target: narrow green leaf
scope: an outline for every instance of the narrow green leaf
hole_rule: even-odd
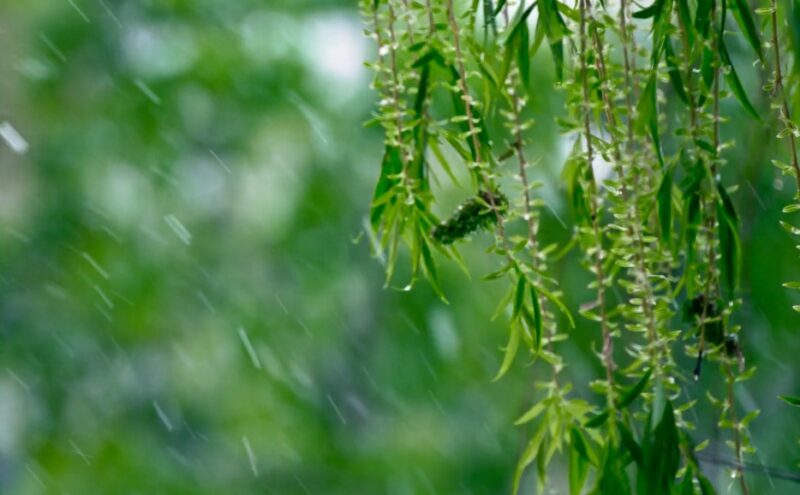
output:
[[[783,213],[792,213],[800,210],[800,204],[792,204],[785,206],[782,210]]]
[[[720,269],[723,280],[725,281],[729,299],[733,299],[738,286],[741,256],[740,254],[741,250],[735,223],[725,217],[725,207],[718,207],[718,215],[723,218],[719,226],[720,254]]]
[[[535,459],[544,439],[545,434],[547,430],[547,421],[542,421],[533,437],[532,437],[519,460],[515,470],[512,493],[515,495],[519,494],[519,487],[525,470]]]
[[[710,15],[714,4],[714,0],[698,0],[695,21],[695,28],[702,37],[708,39],[710,23]]]
[[[673,407],[671,401],[667,400],[661,420],[655,428],[653,440],[653,448],[650,452],[648,463],[647,476],[654,481],[656,490],[649,492],[655,495],[661,494],[669,495],[679,467],[680,459],[679,436],[675,420]]]
[[[541,414],[545,409],[545,403],[542,401],[538,402],[519,418],[513,423],[518,426],[524,424],[533,420]]]
[[[758,113],[751,103],[731,61],[724,42],[724,38],[720,37],[719,42],[719,53],[722,64],[726,68],[725,73],[725,78],[730,88],[734,95],[747,112],[751,114],[755,118],[760,120]]]
[[[737,226],[739,221],[738,215],[735,210],[734,204],[726,190],[721,183],[717,183],[717,190],[720,200],[722,203],[726,219],[730,222],[735,226]]]
[[[512,300],[515,290],[514,286],[510,286],[507,290],[504,295],[499,302],[491,319],[493,321],[499,317],[504,311]]]
[[[608,420],[609,416],[609,411],[606,410],[591,417],[584,425],[584,427],[589,428],[596,428],[602,425]]]
[[[370,221],[374,229],[376,229],[381,219],[386,206],[385,202],[378,202],[397,182],[396,175],[402,171],[402,162],[400,158],[399,148],[391,146],[386,146],[382,163],[380,175],[373,196],[373,203],[370,214]]]
[[[657,119],[656,92],[657,81],[655,75],[651,75],[644,90],[641,94],[637,107],[637,117],[635,125],[638,132],[645,132],[650,127],[653,120]]]
[[[656,1],[650,6],[640,10],[633,13],[632,16],[637,19],[647,19],[655,16],[658,6],[658,2]]]
[[[712,483],[705,476],[698,472],[697,478],[701,488],[701,495],[716,495],[716,491]]]
[[[592,493],[594,495],[627,495],[631,493],[631,486],[625,468],[624,462],[614,446],[609,442],[607,445],[607,450],[604,463],[602,469],[598,475],[597,483]]]
[[[536,285],[531,282],[531,284],[537,291],[539,293],[546,297],[550,301],[566,316],[572,329],[575,328],[575,323],[573,317],[568,309],[561,300],[552,293],[543,288],[541,285]]]
[[[497,381],[505,375],[510,368],[517,353],[519,346],[520,334],[521,330],[518,323],[512,322],[510,329],[509,340],[506,346],[502,363],[500,369],[492,381]]]
[[[694,495],[694,489],[693,480],[694,476],[692,466],[687,466],[686,472],[685,472],[683,480],[680,487],[680,495]]]
[[[526,285],[526,278],[523,276],[519,276],[515,292],[512,315],[512,320],[517,320],[520,314],[521,309],[524,302]]]
[[[687,104],[689,103],[689,99],[685,90],[684,85],[680,71],[676,61],[676,57],[673,50],[671,40],[668,36],[665,42],[665,56],[667,63],[669,77],[675,92],[682,101]]]
[[[685,28],[686,34],[688,38],[688,42],[690,47],[694,46],[695,36],[694,26],[692,22],[691,14],[687,0],[677,0],[678,8],[679,21]]]
[[[423,241],[421,247],[427,279],[431,286],[438,296],[443,302],[448,303],[447,299],[439,284],[439,282],[435,264],[427,242]]]
[[[535,286],[531,285],[530,288],[533,310],[533,314],[535,333],[534,339],[535,351],[541,349],[542,335],[543,337],[542,326],[542,318],[540,301]]]
[[[622,444],[631,456],[636,465],[643,469],[644,458],[642,449],[635,439],[629,428],[623,422],[619,422],[618,425]]]
[[[573,427],[570,431],[569,472],[568,471],[570,495],[580,495],[589,473],[589,464],[587,455],[585,453],[585,443],[581,435],[580,431]]]
[[[667,171],[663,178],[657,194],[658,204],[658,212],[659,222],[661,229],[662,237],[668,245],[671,239],[672,223],[672,175],[670,171]]]
[[[527,22],[523,22],[520,29],[519,40],[517,48],[517,62],[522,82],[524,88],[530,89],[530,60],[529,47],[530,43],[529,36],[529,31]]]
[[[787,396],[781,395],[783,396],[778,396],[779,398],[788,404],[793,406],[800,407],[800,397]]]
[[[762,46],[759,36],[757,27],[752,15],[750,6],[748,4],[747,0],[733,0],[733,12],[735,18],[746,38],[760,60],[763,61],[764,57]]]
[[[618,410],[625,408],[629,405],[640,395],[648,383],[652,373],[652,369],[648,369],[638,382],[624,393],[617,403]]]

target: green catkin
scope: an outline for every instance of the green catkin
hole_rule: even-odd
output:
[[[498,216],[502,216],[508,205],[508,198],[501,192],[480,191],[478,194],[459,206],[452,216],[432,229],[431,234],[432,239],[443,245],[449,245],[479,230],[488,228],[496,224],[498,220]],[[491,208],[493,203],[495,208]]]

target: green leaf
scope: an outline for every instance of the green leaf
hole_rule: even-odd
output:
[[[564,22],[559,13],[557,0],[538,0],[534,5],[538,5],[539,21],[543,23],[545,35],[550,46],[556,70],[556,76],[558,81],[562,81],[563,77],[564,57],[563,53],[564,49],[562,39],[564,33],[568,31]]]
[[[646,476],[651,480],[649,493],[653,495],[669,495],[679,467],[680,459],[679,438],[672,402],[667,400],[661,420],[654,430],[653,445],[649,453],[647,461],[648,466]]]
[[[786,396],[781,395],[783,396],[778,396],[779,398],[788,404],[793,406],[800,407],[800,397]]]
[[[785,288],[793,289],[797,290],[800,289],[800,282],[796,281],[791,281],[793,282],[786,282],[781,285]]]
[[[640,395],[648,383],[653,371],[649,368],[638,382],[623,394],[617,403],[618,410],[625,408],[629,405]]]
[[[733,12],[735,18],[746,38],[760,60],[764,61],[764,55],[756,24],[752,16],[751,9],[746,0],[733,0]]]
[[[540,401],[533,406],[524,414],[513,423],[518,426],[524,424],[533,420],[541,414],[545,409],[545,402]]]
[[[431,286],[438,296],[443,302],[448,303],[447,299],[439,284],[439,282],[435,264],[427,242],[423,241],[421,244],[421,248],[427,279]]]
[[[695,27],[699,34],[708,40],[708,38],[710,23],[710,15],[714,4],[714,0],[698,0],[695,21]]]
[[[386,146],[382,163],[380,175],[373,196],[373,202],[370,214],[370,223],[376,231],[386,207],[386,202],[381,200],[392,187],[396,184],[398,180],[396,176],[402,171],[402,163],[398,147]]]
[[[685,28],[687,39],[688,37],[688,43],[690,47],[694,47],[695,36],[689,6],[687,0],[677,0],[679,21]]]
[[[673,51],[671,39],[668,36],[665,42],[665,52],[668,69],[668,74],[675,92],[684,103],[689,104],[689,99],[685,90],[680,70],[676,62],[676,57]]]
[[[521,308],[524,303],[526,285],[526,278],[520,275],[517,284],[514,297],[512,316],[512,320],[517,320],[520,315]]]
[[[567,318],[570,324],[571,328],[575,328],[575,323],[573,317],[568,309],[561,300],[552,293],[548,291],[540,285],[536,285],[531,282],[531,284],[538,292],[544,296],[558,308]]]
[[[800,204],[792,204],[785,206],[782,210],[783,213],[792,213],[800,210]]]
[[[668,169],[663,178],[657,194],[658,206],[658,214],[662,237],[668,245],[670,242],[672,227],[672,174]]]
[[[694,491],[693,480],[694,476],[692,467],[688,465],[680,488],[680,495],[694,495]]]
[[[723,206],[723,211],[725,215],[725,218],[735,226],[738,226],[739,219],[732,201],[725,188],[720,184],[722,183],[717,183],[717,191],[721,202]]]
[[[529,40],[529,32],[527,24],[527,20],[535,5],[535,3],[517,14],[512,22],[510,30],[504,45],[505,52],[500,74],[500,81],[504,81],[508,74],[511,65],[511,61],[516,57],[517,62],[522,79],[525,84],[525,87],[529,87],[530,69],[530,55],[528,50]]]
[[[535,459],[543,442],[548,425],[546,421],[542,421],[539,426],[536,432],[529,442],[518,462],[515,471],[512,494],[517,495],[519,492],[519,487],[525,470]]]
[[[530,88],[530,59],[529,48],[530,44],[529,33],[527,22],[523,22],[520,29],[518,46],[517,47],[517,62],[523,86],[526,90]]]
[[[622,444],[628,452],[635,463],[642,469],[644,465],[644,459],[642,449],[636,441],[630,429],[623,422],[619,422],[618,425]]]
[[[609,416],[609,411],[606,410],[591,417],[584,425],[584,427],[589,428],[596,428],[602,425],[608,420]]]
[[[723,218],[719,226],[720,254],[720,269],[722,277],[725,282],[728,295],[731,300],[735,297],[735,291],[738,286],[741,257],[741,251],[736,224],[728,218],[725,212],[725,208],[718,206],[718,215]]]
[[[716,74],[714,67],[715,54],[708,46],[703,45],[702,59],[701,64],[701,74],[703,82],[707,90],[710,92],[712,88]],[[705,100],[705,95],[702,95],[698,100],[698,106],[703,104]]]
[[[556,77],[557,81],[563,82],[564,66],[564,50],[563,41],[559,40],[550,44],[551,52],[553,59],[555,67]]]
[[[658,132],[658,120],[656,94],[657,84],[657,80],[655,74],[651,75],[645,88],[640,97],[637,107],[637,112],[638,116],[635,123],[636,130],[641,133],[649,131],[653,140],[659,162],[663,167],[663,158],[661,153],[660,140]]]
[[[637,19],[645,19],[649,18],[654,17],[657,11],[658,7],[658,0],[650,6],[633,13],[632,16]]]
[[[609,441],[602,469],[598,474],[597,483],[592,493],[594,495],[626,495],[631,493],[631,488],[625,468],[624,462],[614,446]]]
[[[570,495],[580,495],[589,473],[589,464],[584,441],[579,430],[574,427],[570,429],[570,439],[571,437],[569,456],[569,470],[568,474]]]
[[[515,291],[513,286],[510,286],[504,295],[499,302],[490,320],[493,321],[499,317],[504,311],[512,300]]]
[[[719,39],[719,53],[721,62],[725,68],[725,78],[730,88],[734,95],[747,112],[751,114],[755,118],[760,120],[760,117],[748,98],[745,90],[735,70],[731,61],[724,42],[724,40],[721,36]]]
[[[712,483],[705,476],[698,472],[697,478],[701,488],[701,495],[716,495],[716,491]]]
[[[531,285],[530,288],[533,310],[533,314],[535,333],[535,337],[534,341],[537,352],[541,347],[542,338],[543,334],[542,329],[542,317],[541,308],[538,295],[535,286]]]
[[[510,326],[510,331],[508,344],[506,345],[503,360],[500,369],[492,381],[497,381],[505,375],[510,368],[517,353],[519,346],[520,334],[521,330],[518,323],[512,323]]]

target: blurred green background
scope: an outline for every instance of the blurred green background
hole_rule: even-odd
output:
[[[381,131],[363,127],[376,99],[362,61],[374,56],[353,1],[269,0],[3,0],[0,4],[0,460],[0,494],[268,493],[273,494],[508,494],[515,461],[526,439],[526,430],[511,423],[536,395],[531,384],[541,370],[520,360],[503,380],[492,384],[506,338],[504,321],[489,321],[503,284],[478,280],[495,266],[482,254],[485,238],[464,246],[473,279],[447,264],[442,267],[448,307],[422,283],[413,290],[383,289],[383,269],[361,234],[383,147]],[[744,224],[743,346],[749,363],[760,368],[755,379],[736,389],[740,408],[763,410],[751,429],[760,454],[751,461],[789,470],[800,460],[800,415],[774,398],[798,392],[798,316],[781,282],[800,276],[797,250],[777,225],[793,184],[779,178],[768,160],[784,152],[771,138],[775,129],[748,118],[731,102],[724,132],[739,145],[725,172],[725,184],[741,184],[735,196]],[[552,123],[565,107],[553,87],[547,55],[536,58],[536,139],[529,152],[542,160],[535,173],[546,182],[542,238],[565,243],[572,229],[557,177],[568,144]],[[597,328],[583,321],[562,349],[577,394],[596,401],[585,385],[596,371]],[[697,398],[695,441],[711,438],[710,455],[729,457],[704,392],[720,385],[712,364],[699,383],[686,382],[686,398]],[[576,252],[552,268],[572,309],[591,298]],[[753,474],[754,493],[798,493],[798,485]],[[451,187],[441,192],[440,213],[446,213],[470,192]],[[758,74],[744,60],[740,73],[758,101]],[[723,490],[731,483],[725,471],[709,463],[708,469]],[[552,491],[565,493],[557,466]],[[682,359],[688,376],[694,363]]]

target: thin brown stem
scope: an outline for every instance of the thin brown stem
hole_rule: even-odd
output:
[[[600,313],[600,323],[603,342],[602,359],[604,365],[608,387],[607,400],[607,406],[613,411],[614,402],[613,371],[615,367],[613,359],[613,340],[607,318],[605,305],[605,277],[603,265],[603,238],[599,223],[599,208],[594,174],[592,170],[593,156],[593,147],[590,118],[591,111],[587,61],[586,27],[588,6],[588,0],[580,0],[580,49],[581,75],[583,95],[583,132],[586,146],[587,166],[591,172],[590,197],[590,212],[593,235],[597,244],[597,251],[593,259],[595,274],[598,280],[597,295],[597,302]],[[613,436],[615,431],[614,425],[616,418],[612,414],[610,431]]]
[[[778,32],[777,5],[777,0],[771,0],[771,6],[772,42],[775,60],[774,79],[774,90],[775,94],[780,96],[781,111],[782,115],[780,116],[783,121],[785,126],[790,130],[789,135],[792,163],[797,183],[797,190],[800,194],[800,164],[798,161],[798,155],[796,139],[791,119],[789,106],[787,97],[783,82]]]

